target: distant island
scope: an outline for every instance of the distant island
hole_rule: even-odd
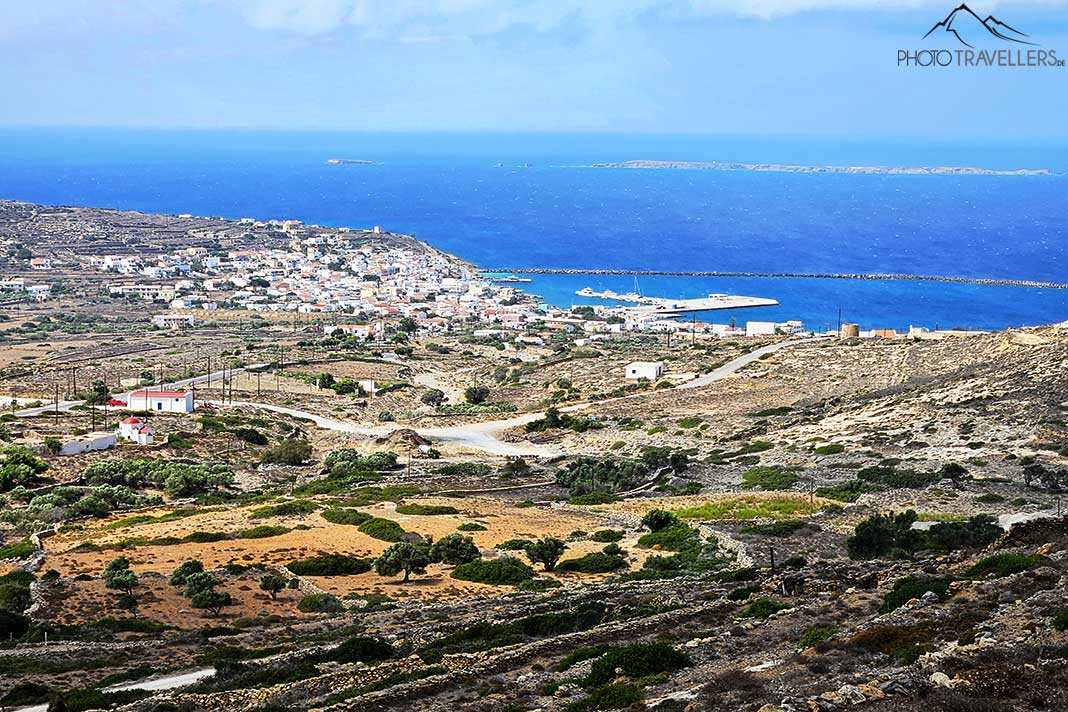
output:
[[[1048,169],[997,170],[972,167],[891,167],[869,166],[811,166],[768,164],[755,164],[724,162],[665,161],[660,160],[632,160],[621,162],[595,163],[593,167],[600,168],[651,169],[698,170],[748,171],[769,172],[816,173],[881,174],[904,175],[1009,175],[1015,176],[1032,175],[1053,175]]]
[[[378,163],[372,160],[358,159],[334,158],[329,158],[325,163],[332,165],[357,164],[358,165],[375,165]]]

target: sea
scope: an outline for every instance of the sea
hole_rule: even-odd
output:
[[[989,143],[591,134],[423,134],[111,129],[7,129],[0,129],[0,199],[232,218],[291,219],[328,226],[371,227],[409,234],[490,270],[532,268],[815,273],[903,273],[1068,283],[1068,144]],[[812,329],[834,328],[839,318],[869,328],[1002,328],[1068,321],[1068,290],[949,283],[781,278],[638,277],[593,275],[538,275],[522,287],[555,306],[607,303],[575,295],[583,287],[678,299],[725,293],[774,298],[780,306],[698,314],[699,319],[718,323],[799,320]],[[594,168],[592,164],[642,159],[819,165],[968,166],[995,169],[1050,169],[1050,176],[907,175]],[[364,160],[374,164],[327,164],[329,158]]]

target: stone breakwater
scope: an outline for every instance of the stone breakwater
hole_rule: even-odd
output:
[[[516,274],[601,275],[644,276],[780,278],[820,279],[935,282],[1048,289],[1068,290],[1068,283],[1013,279],[981,278],[891,273],[805,273],[781,272],[704,271],[644,270],[610,269],[508,268],[481,270],[488,273],[506,272]]]

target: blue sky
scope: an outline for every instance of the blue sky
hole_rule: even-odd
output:
[[[827,138],[905,137],[1034,140],[1068,138],[1068,69],[907,69],[896,67],[896,50],[938,47],[946,42],[921,41],[922,34],[951,10],[954,2],[921,0],[502,0],[41,0],[0,6],[1,87],[0,126],[226,127],[384,131],[576,131],[819,136]],[[1068,60],[1068,1],[980,3],[970,3],[981,16],[991,12]]]

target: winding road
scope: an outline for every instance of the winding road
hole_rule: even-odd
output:
[[[563,454],[562,450],[554,446],[501,440],[500,433],[544,417],[544,412],[532,412],[496,420],[454,426],[411,428],[422,437],[500,456],[527,457],[554,457]],[[244,401],[233,401],[224,404],[229,407],[259,409],[309,421],[324,429],[370,437],[386,437],[398,427],[367,426],[352,422],[334,419],[306,411],[267,403]],[[703,387],[731,376],[747,366],[769,355],[786,348],[819,341],[818,337],[779,342],[757,348],[730,361],[710,372],[676,386],[677,390]],[[648,396],[650,390],[604,400],[572,404],[561,408],[561,412],[578,412],[594,406]],[[223,371],[164,384],[164,388],[179,388],[222,379]],[[57,405],[51,405],[15,411],[17,416],[32,416],[55,411]],[[262,367],[266,364],[256,364],[243,369],[237,368],[226,371],[230,375]],[[66,410],[85,401],[61,401],[58,406],[60,410]],[[114,396],[129,401],[128,392]],[[202,401],[214,405],[225,405],[220,401]]]

